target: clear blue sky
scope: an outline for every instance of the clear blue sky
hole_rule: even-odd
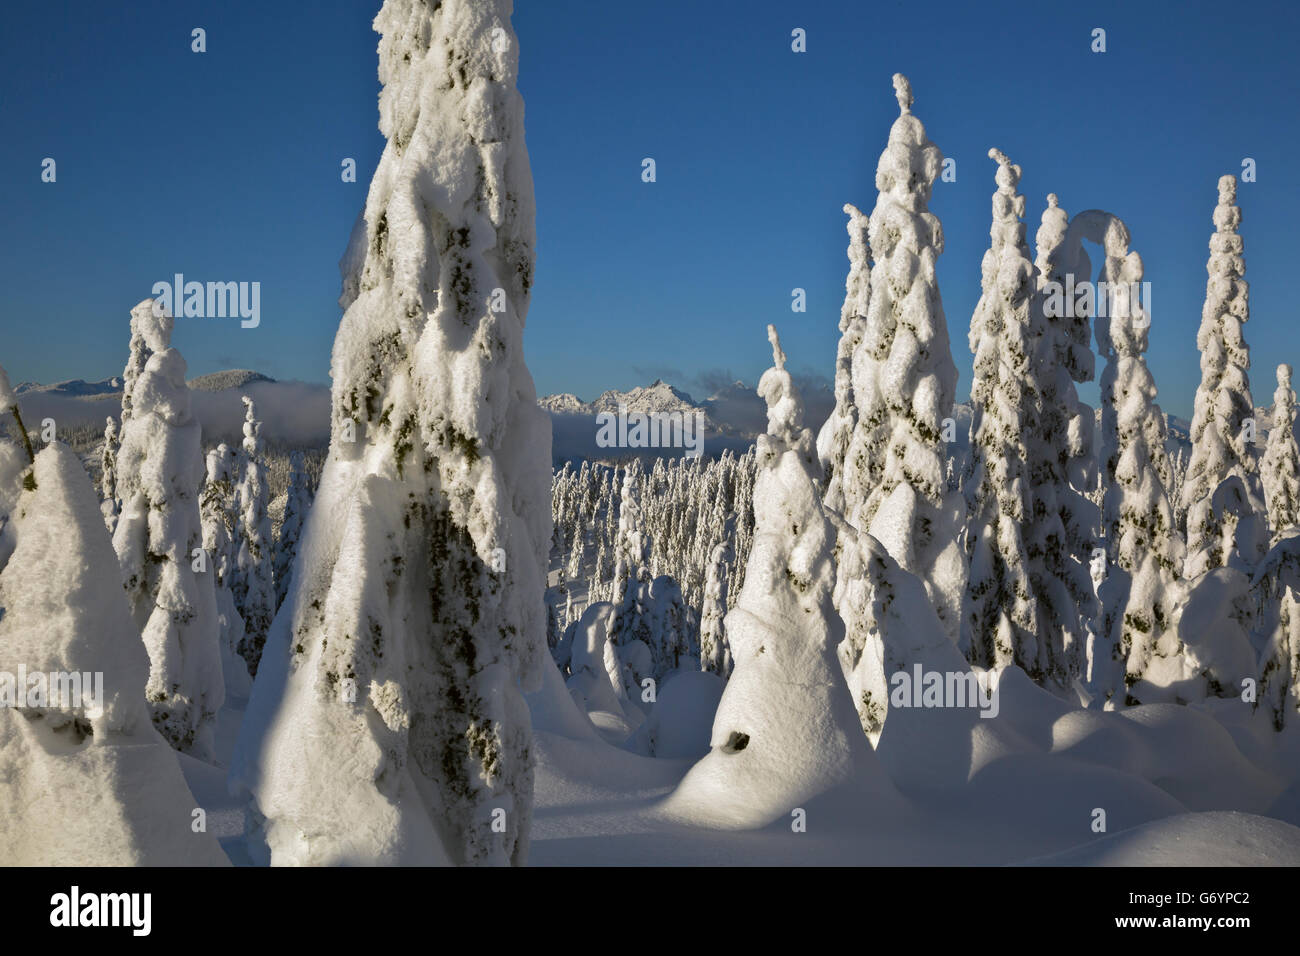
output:
[[[771,360],[763,326],[776,322],[793,368],[831,376],[846,269],[843,202],[871,210],[875,164],[897,111],[889,77],[907,73],[930,138],[957,163],[958,182],[937,184],[932,206],[948,236],[938,272],[964,398],[971,378],[966,336],[988,238],[994,145],[1023,166],[1030,239],[1050,190],[1070,212],[1103,207],[1126,220],[1154,291],[1150,360],[1166,411],[1188,415],[1198,374],[1196,343],[1217,177],[1255,158],[1259,181],[1240,188],[1251,295],[1255,401],[1270,401],[1276,361],[1300,362],[1291,289],[1300,206],[1293,162],[1300,153],[1297,7],[1286,3],[893,3],[519,0],[513,21],[522,45],[521,87],[538,202],[538,272],[525,346],[540,394],[567,390],[584,397],[662,377],[697,394],[724,377],[754,381]],[[338,262],[383,145],[377,129],[375,5],[357,0],[103,3],[47,1],[9,6],[0,40],[0,359],[15,380],[97,379],[120,373],[127,347],[127,312],[159,280],[181,270],[191,278],[262,282],[262,326],[246,331],[230,320],[182,320],[175,339],[194,373],[248,366],[278,377],[325,382],[337,319]],[[342,158],[357,159],[358,183],[340,182]],[[808,290],[808,312],[789,311],[794,286]],[[190,52],[191,28],[207,30],[207,53]],[[1108,52],[1089,51],[1092,28],[1106,28]],[[642,158],[656,159],[658,182],[641,183]],[[40,182],[41,160],[57,160],[57,183]],[[790,51],[793,28],[807,30],[807,53]]]

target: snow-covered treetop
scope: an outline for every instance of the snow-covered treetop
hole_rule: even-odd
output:
[[[896,96],[901,114],[909,114],[914,99],[910,83],[902,73],[895,73],[892,78]]]
[[[260,458],[263,444],[260,438],[261,421],[257,419],[255,402],[249,396],[242,396],[242,401],[245,407],[245,421],[243,427],[244,438],[242,443],[245,453],[252,458]]]
[[[131,333],[141,336],[149,350],[156,353],[170,349],[170,339],[174,326],[174,319],[168,310],[154,299],[150,298],[139,302],[131,311]]]
[[[773,350],[774,366],[765,371],[760,380],[757,391],[767,404],[768,434],[778,436],[791,445],[797,443],[803,424],[803,405],[790,374],[785,368],[786,356],[780,344],[775,326],[769,324],[767,328],[768,338]]]

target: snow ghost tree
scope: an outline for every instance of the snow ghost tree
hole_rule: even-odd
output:
[[[1300,525],[1300,449],[1295,438],[1296,394],[1292,385],[1292,366],[1283,364],[1277,367],[1277,382],[1261,476],[1266,495],[1270,526],[1276,535]]]
[[[198,494],[204,471],[199,424],[192,414],[184,358],[169,344],[174,319],[148,298],[131,310],[133,360],[138,339],[147,357],[142,370],[133,379],[128,416],[125,396],[117,481],[122,508],[113,539],[131,610],[149,656],[150,672],[145,690],[154,725],[173,747],[202,759],[210,759],[215,716],[224,699],[213,575],[208,567],[196,571],[195,555],[203,553]]]
[[[285,507],[275,551],[274,575],[275,591],[275,610],[279,608],[283,602],[288,589],[304,520],[310,505],[308,482],[302,452],[294,451],[290,458],[290,474]]]
[[[716,544],[711,555],[700,624],[700,652],[702,669],[716,673],[725,678],[730,674],[734,662],[726,637],[724,620],[727,612],[727,562],[730,555],[730,546],[724,542]]]
[[[380,42],[380,128],[388,141],[367,196],[364,220],[343,260],[343,317],[332,354],[332,441],[287,602],[271,632],[232,769],[232,780],[251,791],[273,863],[523,863],[529,840],[533,778],[530,717],[521,692],[537,691],[552,664],[546,648],[545,569],[550,540],[550,429],[523,358],[522,337],[534,266],[534,200],[516,80],[519,59],[508,0],[387,0],[375,20]]]
[[[876,169],[878,199],[869,221],[871,266],[869,297],[861,340],[852,354],[851,381],[856,417],[840,477],[844,517],[854,526],[875,536],[904,568],[924,579],[947,633],[956,641],[965,571],[958,532],[966,510],[960,494],[948,489],[944,469],[943,418],[952,412],[956,378],[934,264],[944,247],[941,223],[926,207],[943,158],[938,148],[927,139],[923,125],[911,112],[912,91],[905,77],[896,73],[894,83],[900,110]]]
[[[966,541],[971,558],[963,612],[962,644],[976,665],[1001,668],[1013,662],[1040,681],[1050,669],[1050,651],[1039,643],[1039,611],[1029,576],[1028,558],[1022,533],[1031,509],[1027,441],[1032,439],[1041,404],[1031,372],[1036,344],[1031,337],[1031,306],[1035,284],[1023,223],[1024,199],[1015,191],[1022,171],[995,148],[988,153],[998,164],[993,202],[992,244],[982,260],[982,294],[972,318],[969,342],[974,355],[970,463],[966,482],[970,524]]]
[[[1242,213],[1236,203],[1236,179],[1225,175],[1218,182],[1218,201],[1213,218],[1216,230],[1210,241],[1207,290],[1197,342],[1201,355],[1202,378],[1196,394],[1191,433],[1192,451],[1182,492],[1182,504],[1186,514],[1188,548],[1184,575],[1190,579],[1229,563],[1235,549],[1248,569],[1259,560],[1267,543],[1262,530],[1263,493],[1258,478],[1254,445],[1253,403],[1248,379],[1249,349],[1243,337],[1243,324],[1249,319],[1249,287],[1244,277],[1243,239],[1238,233]],[[1218,488],[1231,477],[1237,477],[1245,494],[1236,494],[1236,515],[1226,515],[1212,505]]]
[[[256,417],[255,403],[244,395],[246,417],[243,428],[244,435],[239,462],[239,484],[236,490],[236,499],[239,515],[236,549],[236,574],[233,594],[244,623],[245,635],[239,649],[252,675],[256,675],[267,631],[275,611],[271,523],[268,511],[268,493],[263,455],[263,443],[260,438],[261,423]]]
[[[775,365],[763,374],[757,389],[767,404],[768,432],[758,437],[759,472],[754,489],[755,537],[742,590],[725,621],[735,665],[715,715],[710,752],[693,767],[665,803],[666,812],[720,827],[740,829],[763,827],[820,793],[851,780],[884,793],[889,789],[859,723],[835,653],[845,631],[831,600],[835,581],[833,527],[822,511],[818,465],[812,432],[803,427],[803,405],[788,370],[774,327],[769,326]]]
[[[10,676],[25,667],[29,675],[68,675],[69,683],[24,680],[21,701],[0,698],[0,838],[8,866],[50,866],[74,861],[83,866],[166,865],[228,865],[225,855],[212,834],[192,831],[190,814],[197,802],[185,783],[175,754],[152,728],[142,690],[157,685],[115,571],[116,560],[90,480],[76,455],[65,445],[53,441],[36,456],[25,491],[19,473],[28,469],[27,457],[11,444],[0,444],[0,512],[7,546],[0,560],[0,670]],[[158,414],[146,398],[136,423]],[[178,657],[185,649],[174,641],[164,651]],[[176,518],[161,511],[154,516],[160,525]]]
[[[120,509],[120,503],[117,499],[116,482],[116,462],[119,444],[119,429],[115,418],[107,417],[103,445],[101,452],[101,511],[110,535],[114,531]]]
[[[853,389],[852,364],[854,355],[863,338],[870,297],[871,254],[868,239],[868,218],[853,204],[845,204],[843,208],[849,219],[847,226],[849,237],[848,257],[850,264],[839,326],[841,337],[837,348],[834,409],[818,435],[818,452],[824,474],[825,489],[824,500],[827,506],[842,513],[845,505],[843,482],[844,463],[858,419],[858,412]]]

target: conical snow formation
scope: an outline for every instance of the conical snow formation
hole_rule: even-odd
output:
[[[924,579],[947,633],[956,641],[965,571],[957,533],[966,510],[959,494],[947,491],[942,421],[951,414],[957,380],[934,265],[944,246],[941,224],[926,207],[943,159],[939,149],[927,139],[923,124],[911,114],[912,94],[906,78],[896,73],[894,83],[900,109],[875,174],[879,197],[868,222],[871,257],[869,300],[861,339],[852,356],[851,381],[857,417],[842,468],[843,515],[852,525],[877,537],[903,567]]]
[[[131,311],[133,361],[140,342],[147,361],[135,377],[128,405],[125,395],[117,480],[122,509],[113,539],[132,613],[151,660],[146,695],[155,726],[173,746],[200,759],[210,759],[215,716],[224,699],[214,584],[211,568],[196,569],[195,557],[202,554],[202,533],[198,496],[204,473],[199,423],[192,414],[184,359],[170,344],[173,318],[148,298]]]
[[[1035,285],[1023,223],[1024,199],[1016,190],[1022,170],[995,148],[988,155],[998,163],[990,245],[982,264],[982,294],[971,321],[969,342],[974,358],[971,397],[972,410],[970,467],[966,482],[970,514],[967,544],[971,559],[963,610],[962,644],[976,665],[1002,668],[1013,662],[1039,680],[1051,669],[1050,649],[1040,645],[1038,605],[1029,579],[1029,560],[1022,534],[1031,511],[1031,483],[1026,442],[1031,439],[1042,400],[1031,371],[1036,359],[1030,308]]]
[[[0,576],[0,746],[0,840],[8,866],[47,866],[75,862],[82,866],[177,865],[227,865],[227,859],[212,835],[191,828],[197,803],[184,781],[176,755],[152,728],[143,696],[151,665],[133,624],[116,570],[116,560],[92,485],[76,454],[56,441],[36,455],[29,490],[20,492],[19,474],[27,459],[10,444],[0,445],[0,511],[9,518],[3,534],[9,546]],[[26,672],[21,686],[4,676]]]
[[[667,814],[696,824],[741,829],[761,827],[790,814],[805,801],[850,780],[878,793],[889,790],[859,723],[835,653],[843,637],[843,625],[831,602],[835,578],[833,530],[822,509],[812,431],[803,427],[803,405],[789,373],[774,328],[768,327],[776,366],[764,373],[757,390],[767,403],[768,431],[757,439],[759,473],[754,490],[755,537],[741,594],[725,620],[735,664],[714,719],[710,753],[694,766],[663,805]]]
[[[1255,424],[1248,374],[1250,359],[1242,328],[1249,317],[1249,288],[1244,276],[1243,240],[1238,231],[1242,215],[1236,201],[1236,179],[1225,175],[1218,182],[1218,201],[1213,217],[1216,231],[1211,238],[1206,297],[1197,342],[1201,355],[1202,378],[1196,394],[1191,433],[1192,451],[1182,492],[1182,504],[1186,512],[1188,550],[1184,575],[1190,579],[1230,563],[1234,549],[1240,552],[1240,559],[1249,569],[1261,558],[1267,542],[1260,526],[1264,507],[1254,450]],[[1237,503],[1236,515],[1222,514],[1212,504],[1221,483],[1233,477],[1240,479],[1245,499]]]
[[[828,508],[843,513],[845,505],[843,482],[844,463],[858,419],[858,409],[854,398],[852,369],[853,357],[863,338],[870,298],[871,255],[868,239],[868,217],[852,204],[845,204],[843,210],[849,217],[847,228],[849,236],[848,256],[850,264],[839,326],[841,336],[837,350],[834,392],[835,404],[832,413],[818,434],[817,446],[825,483],[824,500]]]
[[[1269,514],[1269,522],[1275,537],[1300,525],[1300,449],[1295,438],[1296,394],[1292,385],[1292,367],[1283,363],[1277,367],[1277,387],[1270,419],[1270,428],[1261,473]]]
[[[232,780],[251,791],[273,864],[345,862],[503,864],[524,862],[528,845],[533,785],[530,718],[521,692],[540,688],[548,667],[544,572],[550,540],[550,428],[524,361],[522,339],[534,264],[534,203],[516,79],[519,57],[507,0],[387,0],[375,21],[380,40],[380,128],[388,141],[368,194],[364,224],[344,258],[343,318],[333,350],[332,439],[317,498],[306,526],[292,588],[269,636],[232,769]]]

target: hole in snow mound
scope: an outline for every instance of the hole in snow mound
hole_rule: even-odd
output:
[[[730,735],[727,741],[723,746],[722,751],[726,753],[736,753],[745,749],[748,744],[750,739],[749,735],[734,731]]]

